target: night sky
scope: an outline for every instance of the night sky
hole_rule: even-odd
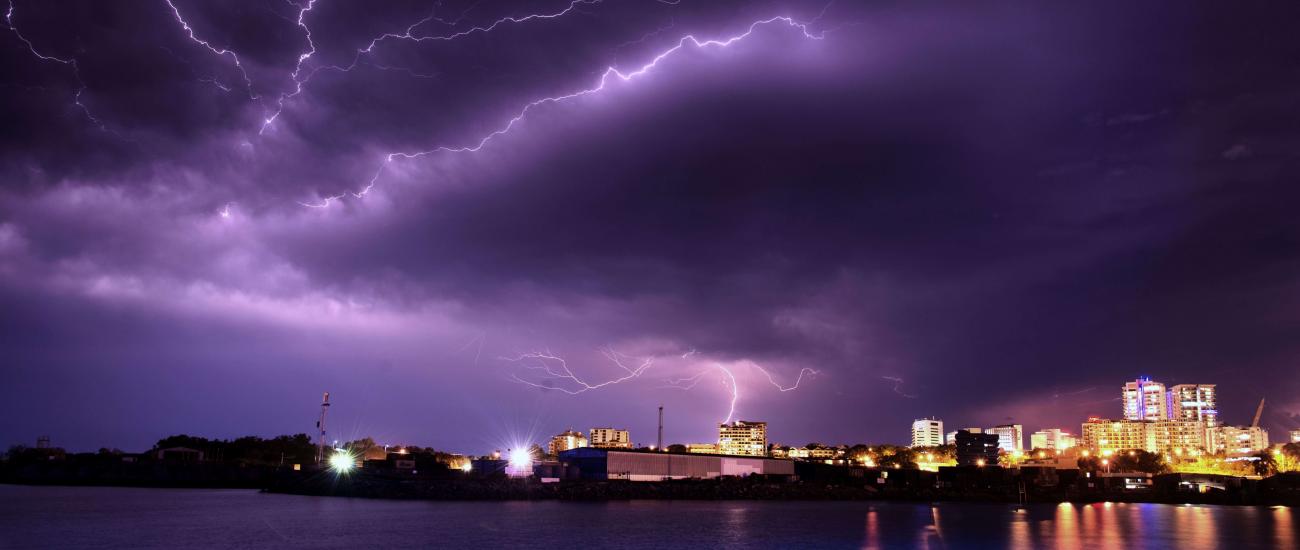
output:
[[[364,436],[476,454],[571,428],[625,427],[637,443],[653,444],[657,406],[665,405],[666,443],[715,441],[717,422],[730,418],[769,421],[772,442],[906,442],[913,418],[938,415],[950,429],[1010,422],[1073,431],[1088,415],[1120,416],[1119,386],[1142,374],[1167,383],[1219,383],[1223,421],[1247,425],[1261,396],[1274,441],[1300,423],[1300,42],[1294,31],[1300,8],[1279,3],[1108,3],[738,2],[702,0],[315,2],[16,2],[10,5],[0,43],[0,444],[33,444],[39,435],[70,449],[142,449],[170,433],[225,437],[311,432],[322,391],[332,392],[330,438]]]

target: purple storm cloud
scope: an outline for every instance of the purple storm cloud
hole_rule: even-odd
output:
[[[508,433],[617,425],[648,442],[663,403],[671,442],[709,441],[723,419],[766,420],[782,443],[903,441],[912,418],[939,415],[955,427],[1018,420],[1029,428],[1074,427],[1087,415],[1117,415],[1118,386],[1142,373],[1166,382],[1219,383],[1225,421],[1247,423],[1260,396],[1269,396],[1268,428],[1300,426],[1300,382],[1295,375],[1300,228],[1294,220],[1299,46],[1287,6],[1150,4],[1010,5],[616,0],[340,2],[328,0],[209,2],[182,0],[49,3],[15,0],[4,6],[0,226],[0,443],[28,442],[43,434],[70,448],[145,447],[164,435],[186,432],[217,437],[311,431],[321,391],[332,392],[335,433],[484,453]]]

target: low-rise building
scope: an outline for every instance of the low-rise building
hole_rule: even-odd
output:
[[[720,454],[719,446],[715,443],[690,443],[686,445],[688,454]]]
[[[1077,445],[1077,438],[1070,433],[1057,428],[1039,430],[1031,435],[1031,441],[1030,448],[1034,449],[1063,450],[1071,448]]]
[[[774,452],[772,456],[784,455],[785,458],[819,461],[832,461],[843,457],[847,450],[845,447],[833,447],[822,445],[811,445],[803,447],[783,447],[780,452]]]
[[[1295,443],[1300,443],[1300,429],[1290,430],[1290,442]]]
[[[597,448],[628,449],[633,447],[628,431],[614,428],[591,428],[589,435],[589,446]]]
[[[793,461],[760,457],[692,454],[688,453],[645,452],[590,448],[579,448],[560,453],[560,461],[577,468],[581,478],[601,480],[660,481],[670,479],[706,479],[727,476],[742,477],[752,475],[779,476],[794,476]]]
[[[1233,455],[1247,455],[1265,451],[1269,446],[1269,438],[1266,430],[1257,426],[1248,427],[1232,426],[1220,426],[1210,430],[1213,448],[1217,452]]]

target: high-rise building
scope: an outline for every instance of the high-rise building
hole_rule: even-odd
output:
[[[767,449],[766,422],[736,421],[730,424],[723,423],[719,425],[719,432],[718,449],[721,454],[738,455],[765,456]]]
[[[966,430],[958,430],[954,437],[958,465],[970,466],[998,465],[999,439],[998,434],[988,433],[973,433]]]
[[[1290,430],[1290,442],[1295,443],[1300,443],[1300,429]]]
[[[590,446],[596,448],[632,448],[632,444],[627,430],[623,430],[611,428],[591,428],[590,433]]]
[[[1269,438],[1266,430],[1257,426],[1246,427],[1234,426],[1220,426],[1211,430],[1214,451],[1235,455],[1245,455],[1257,453],[1266,450],[1269,446]]]
[[[935,418],[928,418],[924,419],[917,419],[912,424],[912,430],[911,447],[923,447],[938,446],[943,444],[943,422]]]
[[[1077,439],[1071,434],[1060,429],[1053,428],[1041,430],[1031,434],[1031,439],[1030,449],[1041,449],[1064,450],[1074,447],[1077,443]]]
[[[581,432],[577,432],[570,429],[562,433],[552,437],[548,446],[548,455],[555,456],[561,452],[572,449],[586,447],[588,446],[588,440]]]
[[[1141,377],[1134,381],[1126,383],[1122,389],[1122,395],[1124,410],[1124,418],[1128,420],[1166,420],[1170,418],[1170,412],[1169,401],[1165,385],[1161,383],[1152,381],[1149,377]]]
[[[1023,452],[1024,448],[1023,427],[1019,424],[1010,424],[1006,425],[1001,425],[986,429],[985,433],[997,434],[998,438],[998,447],[1008,453]]]
[[[1215,428],[1218,424],[1216,385],[1212,384],[1180,384],[1171,387],[1168,394],[1172,401],[1169,406],[1173,412],[1171,419],[1203,422],[1207,428]]]

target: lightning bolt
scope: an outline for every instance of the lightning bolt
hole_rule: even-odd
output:
[[[894,383],[892,388],[893,392],[903,397],[913,399],[917,398],[917,396],[903,392],[900,387],[905,383],[901,377],[893,376],[881,376],[882,379],[890,381]]]
[[[731,397],[727,416],[723,423],[729,423],[734,416],[739,397],[739,389],[735,373],[728,367],[720,363],[711,363],[710,368],[716,368],[721,374],[721,381],[729,390]],[[762,372],[769,383],[782,392],[792,391],[798,388],[805,375],[813,376],[821,373],[817,370],[805,367],[801,369],[794,383],[789,386],[781,385],[768,370],[751,362],[748,365]],[[710,370],[706,369],[690,377],[668,380],[666,387],[675,389],[688,390],[693,389]],[[692,350],[681,357],[685,358],[698,352]]]
[[[556,390],[574,396],[585,392],[620,383],[638,377],[653,364],[654,357],[641,358],[639,366],[633,367],[624,364],[623,360],[629,357],[606,347],[600,352],[627,373],[620,377],[594,384],[588,383],[574,373],[569,367],[566,360],[549,352],[532,352],[521,354],[513,358],[505,357],[499,359],[514,363],[521,363],[524,368],[543,371],[550,377],[569,381],[577,388],[568,388],[542,384],[521,378],[516,373],[510,376],[516,382],[547,390]]]
[[[436,41],[450,41],[481,33],[489,33],[503,25],[520,24],[535,20],[544,20],[562,17],[576,10],[580,5],[587,4],[592,5],[600,3],[604,0],[575,0],[559,11],[551,13],[532,14],[520,17],[510,16],[499,19],[487,25],[474,27],[466,30],[444,35],[415,36],[416,29],[432,21],[436,21],[452,27],[458,24],[465,14],[453,21],[445,21],[436,17],[436,9],[427,16],[407,26],[403,33],[386,33],[374,38],[364,47],[356,50],[351,63],[345,66],[335,65],[321,65],[302,75],[303,63],[316,52],[310,30],[302,20],[305,14],[316,0],[310,0],[308,6],[300,11],[297,24],[304,29],[311,47],[310,51],[301,55],[291,77],[295,86],[294,91],[281,95],[277,101],[277,109],[265,119],[259,132],[260,136],[272,125],[283,111],[285,102],[303,93],[304,87],[315,74],[323,70],[332,70],[340,72],[350,72],[360,65],[363,58],[369,55],[382,43],[392,40],[402,40],[415,42]],[[426,78],[433,76],[421,74],[411,70],[372,64],[373,66],[382,70],[404,70],[415,77]],[[329,200],[322,206],[328,206]]]
[[[254,92],[252,82],[237,53],[227,48],[216,47],[208,41],[197,36],[196,32],[182,15],[172,0],[163,0],[169,6],[174,18],[188,37],[190,41],[203,47],[212,53],[220,57],[228,57],[233,60],[235,66],[242,76],[250,100],[258,100],[258,95]]]
[[[83,94],[88,88],[81,76],[80,67],[75,57],[69,57],[65,58],[41,53],[31,40],[24,36],[13,21],[14,15],[16,9],[13,0],[9,0],[5,17],[6,25],[10,30],[27,48],[29,52],[42,61],[54,62],[71,67],[73,75],[78,84],[78,88],[73,95],[73,103],[83,112],[85,117],[102,131],[110,131],[102,120],[96,117],[81,100]]]
[[[625,72],[613,66],[607,67],[593,86],[565,94],[540,98],[527,103],[499,128],[466,145],[458,146],[442,146],[415,152],[395,152],[386,154],[372,177],[360,191],[342,193],[326,197],[315,203],[298,203],[306,207],[324,208],[351,195],[355,198],[362,198],[372,190],[390,163],[397,159],[411,160],[438,153],[470,153],[479,151],[496,138],[509,133],[534,110],[545,105],[561,103],[602,92],[615,82],[630,82],[651,73],[660,63],[686,49],[726,48],[751,36],[761,27],[777,24],[781,24],[799,31],[803,38],[822,41],[825,33],[812,33],[808,23],[801,22],[788,16],[776,16],[752,22],[743,33],[723,38],[701,39],[693,35],[685,35],[673,46],[659,53],[635,70]]]
[[[293,92],[286,94],[282,94],[278,97],[275,111],[270,116],[266,117],[259,131],[259,135],[263,134],[269,126],[273,124],[283,111],[285,101],[302,93],[304,82],[300,77],[304,63],[312,57],[317,51],[311,29],[307,25],[305,21],[306,16],[314,7],[317,0],[309,0],[305,6],[292,2],[288,2],[299,9],[295,25],[303,29],[309,48],[298,56],[295,67],[290,76],[295,88]]]

